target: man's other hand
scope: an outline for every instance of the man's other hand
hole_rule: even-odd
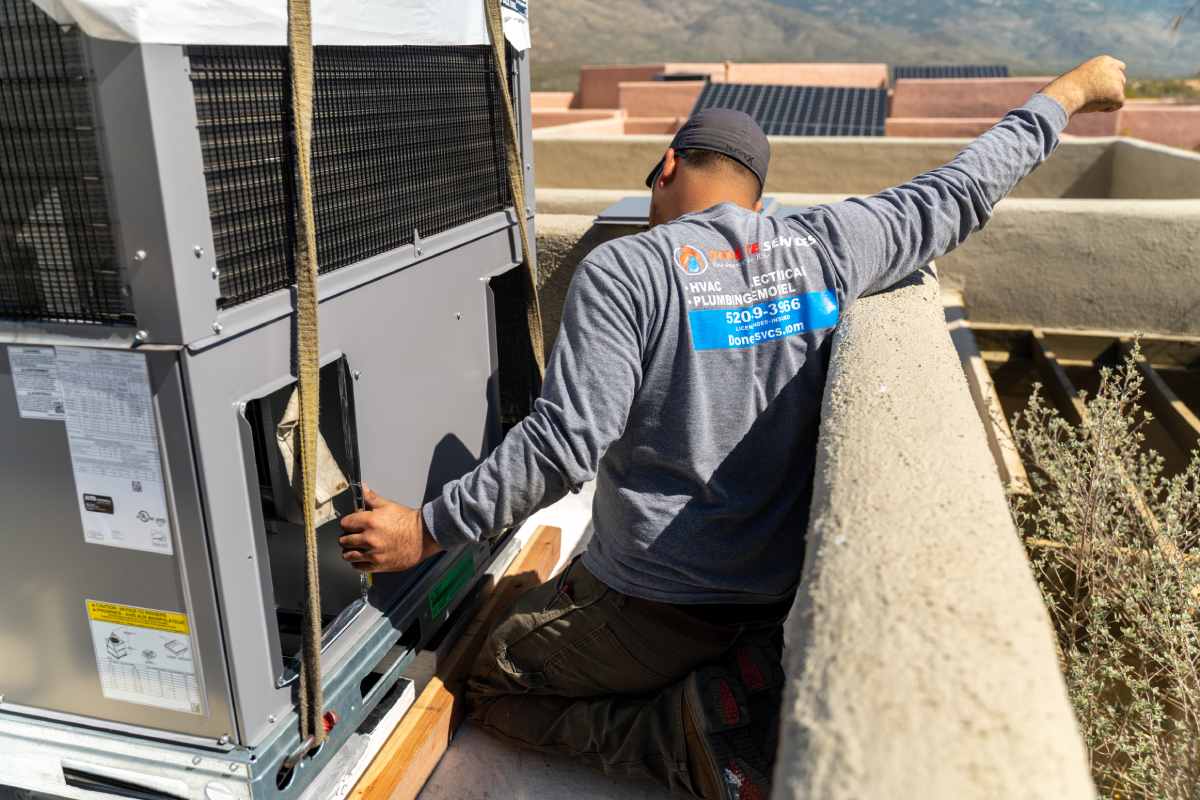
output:
[[[425,527],[420,510],[404,506],[381,497],[364,485],[363,490],[367,510],[350,514],[342,518],[341,525],[346,534],[339,539],[343,552],[342,558],[362,572],[390,572],[407,570],[441,550]]]
[[[1069,114],[1114,111],[1120,109],[1125,103],[1126,64],[1106,54],[1091,59],[1059,77],[1041,91],[1059,102]]]

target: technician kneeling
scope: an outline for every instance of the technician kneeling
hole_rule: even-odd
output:
[[[486,460],[418,511],[367,494],[370,510],[343,519],[345,558],[363,571],[405,570],[432,554],[513,524],[595,477],[594,536],[587,551],[558,578],[525,594],[491,636],[469,682],[469,696],[476,724],[518,745],[571,755],[611,772],[652,776],[678,792],[706,798],[768,797],[781,691],[782,627],[801,573],[821,401],[834,327],[856,297],[886,288],[959,244],[987,221],[995,204],[1052,152],[1071,114],[1118,109],[1124,101],[1124,63],[1102,55],[1057,79],[943,166],[877,195],[812,208],[782,219],[758,214],[769,158],[768,140],[749,116],[729,110],[704,110],[686,122],[646,181],[652,189],[650,230],[602,244],[581,261],[570,288],[540,400]]]

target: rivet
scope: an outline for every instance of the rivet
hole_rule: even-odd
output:
[[[220,322],[213,322],[212,329],[215,334],[220,334],[224,328]]]
[[[147,254],[145,250],[137,250],[132,257],[135,262],[142,262],[147,258]]]
[[[229,766],[229,771],[232,772],[237,772],[239,767],[240,766],[236,763],[230,763]]]
[[[219,745],[227,745],[230,741],[230,736],[226,734],[227,735],[223,735],[217,740]]]
[[[353,378],[356,380],[360,379],[362,373],[358,370],[354,370],[352,373]]]
[[[213,280],[218,279],[220,275],[218,268],[214,266],[210,270],[210,275]]]
[[[195,766],[197,766],[201,764],[201,758],[198,756],[194,756],[191,761],[191,763]]]
[[[271,714],[273,715],[269,715],[267,719],[269,723],[275,723],[277,719],[275,715]]]
[[[196,245],[193,250],[195,258],[199,259],[203,258],[205,252],[202,246]]]
[[[456,312],[455,315],[456,320],[461,320],[462,316],[461,312]]]
[[[140,343],[145,343],[148,339],[148,332],[143,329],[137,331],[134,336],[135,342]]]

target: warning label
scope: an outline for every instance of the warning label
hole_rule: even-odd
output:
[[[19,415],[24,419],[65,420],[66,412],[59,382],[54,348],[8,345],[8,353]]]
[[[109,699],[197,714],[205,714],[203,700],[198,683],[188,620],[186,614],[97,601],[88,599],[86,605],[103,695]]]

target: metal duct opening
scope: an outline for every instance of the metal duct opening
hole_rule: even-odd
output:
[[[322,273],[334,270],[413,242],[415,233],[425,238],[501,210],[508,204],[503,111],[488,46],[434,47],[328,47],[316,48],[315,73],[314,168],[318,255]],[[289,80],[286,49],[271,47],[191,47],[189,53],[220,281],[220,307],[230,307],[287,286],[293,282],[294,227]]]
[[[91,98],[91,76],[85,62],[79,32],[61,27],[27,0],[0,0],[0,318],[93,323],[134,321],[115,258]]]

